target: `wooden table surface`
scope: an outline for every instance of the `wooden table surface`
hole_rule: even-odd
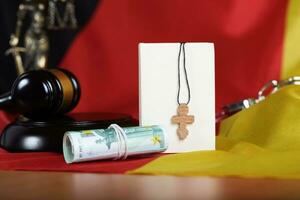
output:
[[[226,178],[192,177],[151,176],[106,175],[102,174],[71,173],[37,172],[0,172],[0,200],[10,199],[14,200],[23,199],[55,200],[64,199],[84,200],[93,199],[120,199],[124,200],[145,199],[153,200],[160,199],[168,200],[185,199],[192,199],[227,200],[239,199],[243,200],[250,199],[262,199],[266,200],[271,199],[281,199],[285,200],[292,199],[300,200],[300,181],[290,180],[250,179]]]

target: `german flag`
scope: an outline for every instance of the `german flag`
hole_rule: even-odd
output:
[[[283,0],[279,1],[267,0],[252,0],[244,1],[234,0],[222,1],[188,0],[122,0],[82,1],[78,0],[77,14],[81,25],[81,30],[75,33],[69,33],[64,38],[62,33],[53,37],[53,45],[51,66],[61,66],[73,72],[78,78],[82,86],[82,100],[74,112],[108,112],[127,113],[138,119],[138,56],[137,47],[139,42],[211,42],[215,43],[216,59],[216,110],[220,110],[223,105],[247,98],[256,96],[259,89],[267,82],[274,79],[279,80],[300,74],[300,2],[295,0]],[[196,152],[172,155],[158,155],[151,157],[132,158],[125,161],[106,161],[65,165],[62,155],[53,153],[18,153],[12,154],[0,149],[0,170],[27,170],[72,171],[116,173],[161,174],[188,176],[196,175],[293,178],[300,178],[300,119],[297,114],[300,110],[300,86],[292,86],[281,90],[260,103],[225,120],[222,124],[217,141],[217,150],[208,152]],[[9,18],[10,13],[16,13],[17,6],[0,2],[1,44],[1,56],[8,45],[9,34],[13,29],[15,18]],[[0,90],[7,90],[14,78],[14,69],[4,57],[0,57]],[[1,113],[0,126],[2,128],[10,121],[5,113]]]

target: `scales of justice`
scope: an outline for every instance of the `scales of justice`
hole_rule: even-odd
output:
[[[17,19],[15,31],[11,36],[9,43],[11,47],[6,51],[6,55],[12,55],[16,66],[17,73],[20,74],[30,70],[43,69],[48,67],[48,62],[49,42],[48,31],[51,30],[77,29],[77,20],[75,14],[75,7],[74,0],[23,0],[18,9],[17,14]]]

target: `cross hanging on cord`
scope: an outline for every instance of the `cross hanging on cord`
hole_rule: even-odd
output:
[[[180,140],[184,140],[188,135],[189,132],[187,128],[187,124],[191,124],[194,123],[194,116],[190,115],[188,115],[189,109],[187,104],[180,104],[177,109],[178,115],[172,117],[171,121],[174,123],[178,124],[179,126],[177,130],[177,134]]]

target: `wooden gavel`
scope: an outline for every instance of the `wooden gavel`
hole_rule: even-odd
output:
[[[27,72],[19,76],[15,81],[10,92],[0,96],[0,109],[10,111],[17,112],[27,117],[46,117],[52,115],[63,114],[68,112],[75,108],[79,101],[80,97],[80,86],[78,81],[72,73],[63,69],[50,69],[46,70],[36,70]]]

